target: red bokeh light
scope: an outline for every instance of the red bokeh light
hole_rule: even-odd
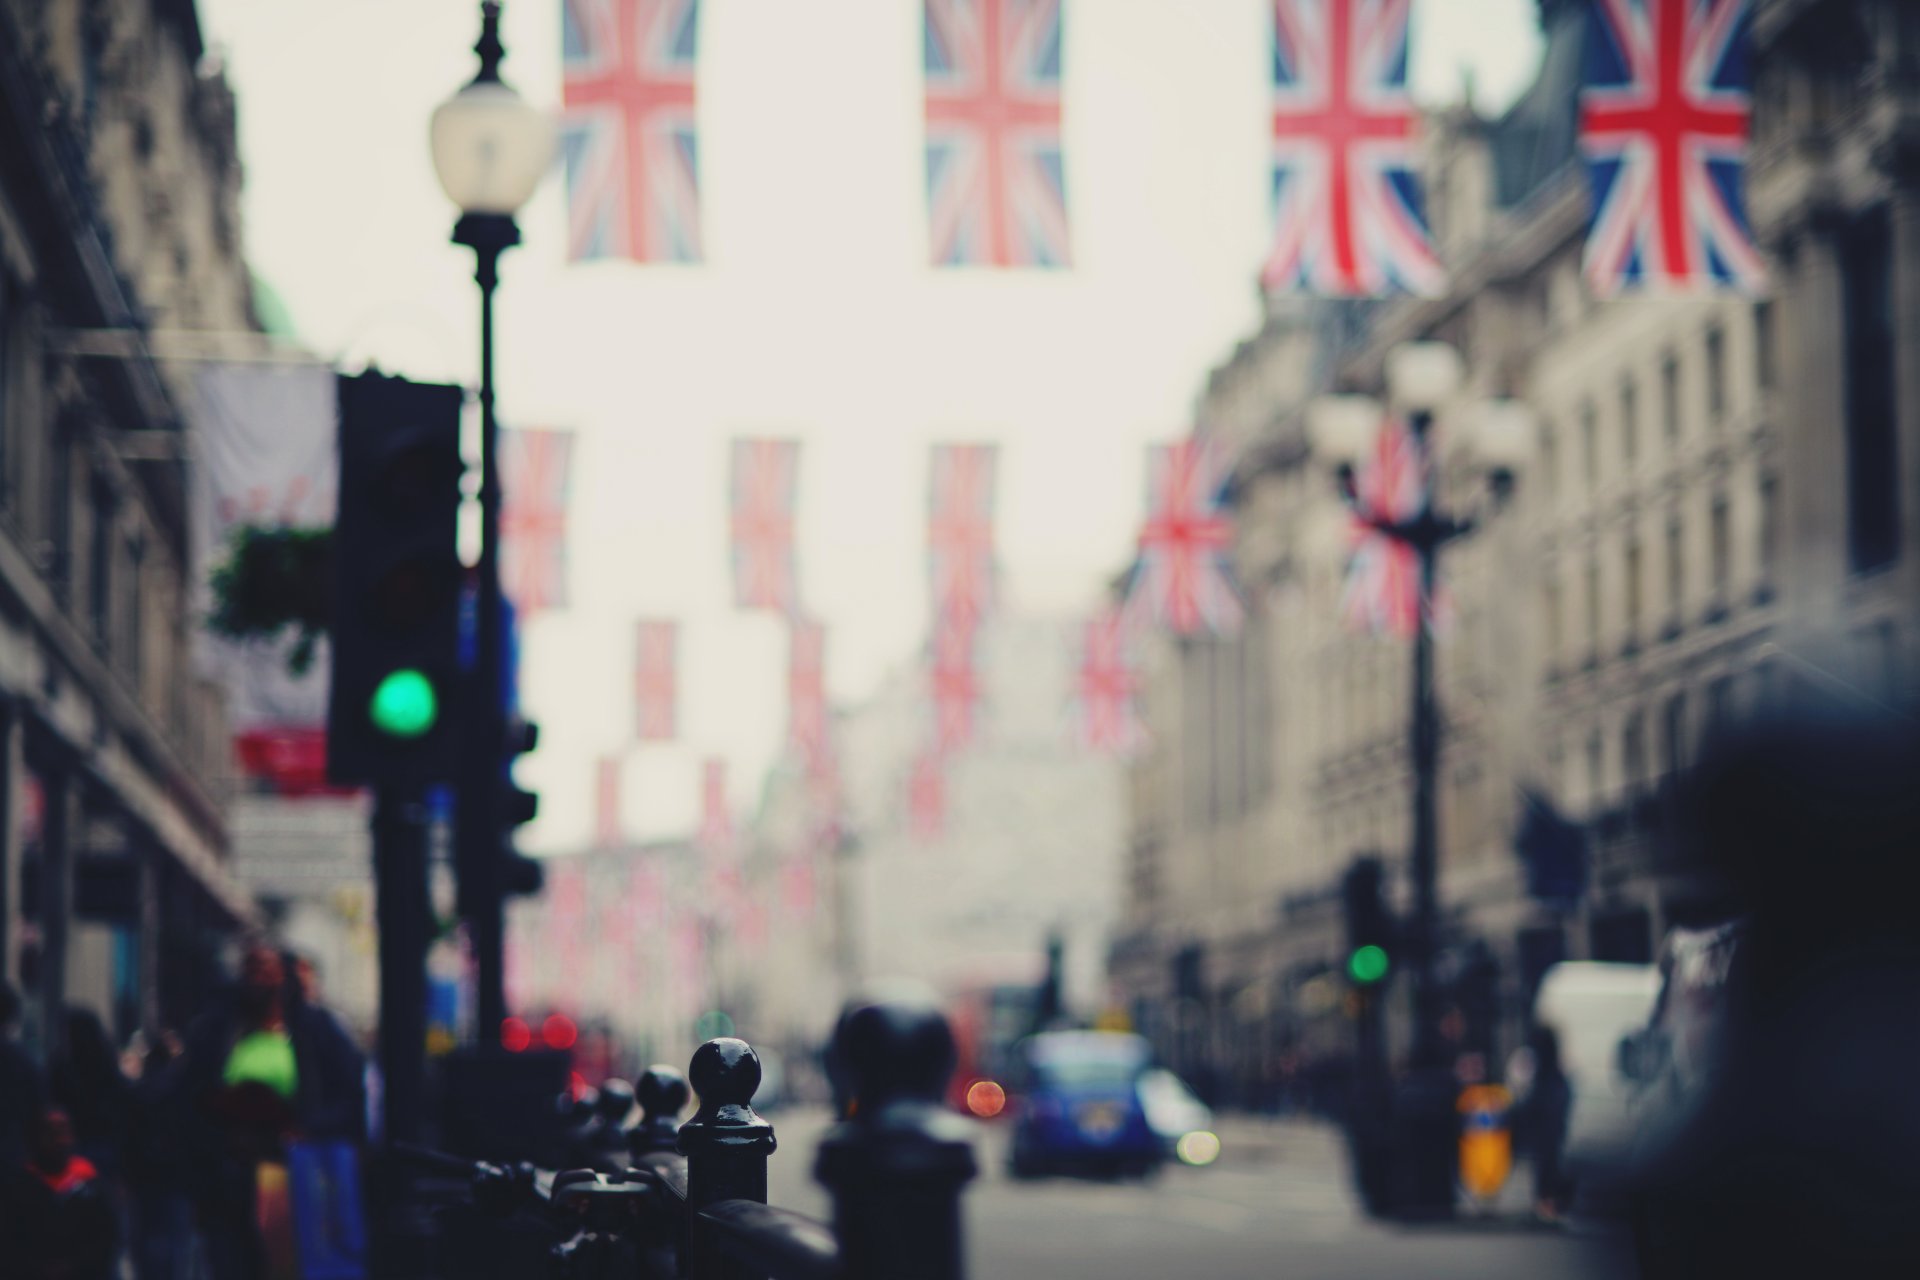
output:
[[[578,1040],[578,1032],[576,1024],[564,1014],[555,1013],[548,1016],[542,1025],[542,1038],[548,1047],[555,1050],[570,1050]]]
[[[526,1022],[516,1017],[507,1017],[501,1024],[500,1040],[503,1047],[510,1052],[523,1052],[530,1047],[532,1039],[531,1030]]]

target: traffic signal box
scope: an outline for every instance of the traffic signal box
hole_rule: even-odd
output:
[[[339,379],[339,500],[334,536],[333,664],[328,717],[328,775],[338,784],[417,785],[452,781],[456,775],[458,734],[452,696],[459,684],[458,641],[462,572],[455,545],[459,502],[461,389],[372,373]]]
[[[537,795],[520,787],[512,776],[512,764],[518,756],[532,752],[538,745],[539,732],[536,724],[514,716],[509,718],[506,728],[504,775],[499,812],[502,835],[502,863],[500,888],[508,896],[527,896],[539,893],[545,882],[541,863],[516,852],[513,835],[514,831],[537,816],[539,805]]]
[[[1342,888],[1348,946],[1347,976],[1356,987],[1366,989],[1381,985],[1390,974],[1395,941],[1393,921],[1384,901],[1383,868],[1376,858],[1361,858],[1354,862],[1344,877]]]

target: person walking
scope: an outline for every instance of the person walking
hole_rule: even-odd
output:
[[[1571,1206],[1572,1188],[1562,1160],[1572,1103],[1572,1088],[1562,1065],[1557,1034],[1549,1027],[1537,1026],[1530,1035],[1531,1082],[1521,1114],[1534,1178],[1536,1216],[1545,1223],[1559,1222]]]
[[[138,1081],[133,1085],[133,1105],[126,1161],[126,1180],[133,1210],[133,1254],[138,1280],[184,1280],[194,1273],[195,1239],[188,1155],[193,1120],[185,1096],[186,1064],[182,1042],[171,1029],[159,1031],[144,1056]]]
[[[41,1108],[30,1126],[27,1159],[9,1170],[0,1186],[0,1257],[7,1262],[7,1274],[26,1280],[111,1280],[118,1252],[119,1234],[116,1216],[93,1163],[77,1152],[73,1122],[64,1109],[52,1104]]]

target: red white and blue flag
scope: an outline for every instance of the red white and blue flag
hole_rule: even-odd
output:
[[[825,626],[817,621],[795,619],[789,630],[789,742],[804,763],[810,778],[826,765],[829,752],[828,716],[825,680]]]
[[[504,491],[500,518],[501,556],[500,568],[503,590],[522,618],[544,609],[564,607],[567,600],[565,535],[574,434],[569,430],[502,430],[499,468]]]
[[[798,607],[794,541],[798,442],[762,439],[741,439],[733,441],[730,478],[731,498],[733,587],[735,607],[771,610],[791,616]]]
[[[1148,447],[1148,514],[1139,536],[1139,551],[1128,604],[1181,635],[1230,632],[1238,626],[1242,609],[1230,576],[1227,558],[1232,542],[1231,524],[1221,511],[1222,479],[1215,449],[1201,437],[1193,436],[1171,445]]]
[[[1274,236],[1261,279],[1266,290],[1338,297],[1378,297],[1397,291],[1426,295],[1442,291],[1445,281],[1426,217],[1417,163],[1417,115],[1407,90],[1409,0],[1273,0],[1272,115]]]
[[[1076,741],[1083,747],[1099,753],[1124,754],[1138,748],[1144,737],[1137,713],[1138,676],[1131,630],[1124,610],[1110,607],[1081,625],[1076,665],[1075,692],[1073,702]]]
[[[994,591],[995,446],[983,444],[933,446],[930,463],[928,544],[931,600],[935,620],[970,631],[981,621],[991,604]]]
[[[1395,523],[1409,522],[1421,515],[1428,490],[1426,472],[1428,463],[1423,445],[1402,419],[1389,418],[1376,434],[1373,455],[1360,466],[1355,477],[1356,513],[1342,607],[1347,623],[1356,630],[1405,636],[1414,634],[1420,622],[1422,590],[1418,555],[1409,543],[1382,533],[1365,522],[1368,518]]]
[[[1070,259],[1061,123],[1062,0],[924,0],[926,175],[932,261],[936,265],[1063,267]]]
[[[981,690],[976,670],[974,629],[935,622],[929,675],[934,719],[933,743],[936,750],[943,754],[963,749],[974,740]]]
[[[1747,218],[1742,191],[1749,136],[1752,76],[1749,49],[1750,0],[1591,0],[1579,142],[1589,172],[1592,208],[1584,267],[1591,289],[1602,297],[1633,289],[1670,290],[1713,287],[1759,290],[1765,273]]]
[[[563,0],[563,150],[569,211],[568,253],[571,260],[621,258],[644,262],[696,262],[702,257],[695,101],[699,0]]]
[[[645,619],[636,623],[635,698],[635,725],[637,740],[644,742],[671,741],[677,734],[677,624],[671,620]]]

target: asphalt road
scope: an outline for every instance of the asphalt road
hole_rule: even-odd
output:
[[[1350,1277],[1372,1280],[1496,1280],[1503,1277],[1609,1280],[1633,1275],[1621,1240],[1543,1228],[1510,1211],[1430,1227],[1385,1226],[1366,1219],[1355,1204],[1338,1135],[1321,1125],[1224,1122],[1222,1159],[1208,1169],[1168,1168],[1147,1183],[1054,1179],[1016,1183],[1005,1176],[1001,1133],[988,1129],[980,1148],[982,1175],[966,1199],[971,1280],[1074,1280],[1081,1277],[1283,1280]],[[783,1111],[773,1114],[781,1147],[770,1163],[770,1201],[825,1218],[829,1203],[810,1175],[814,1147],[827,1119],[819,1112]]]

